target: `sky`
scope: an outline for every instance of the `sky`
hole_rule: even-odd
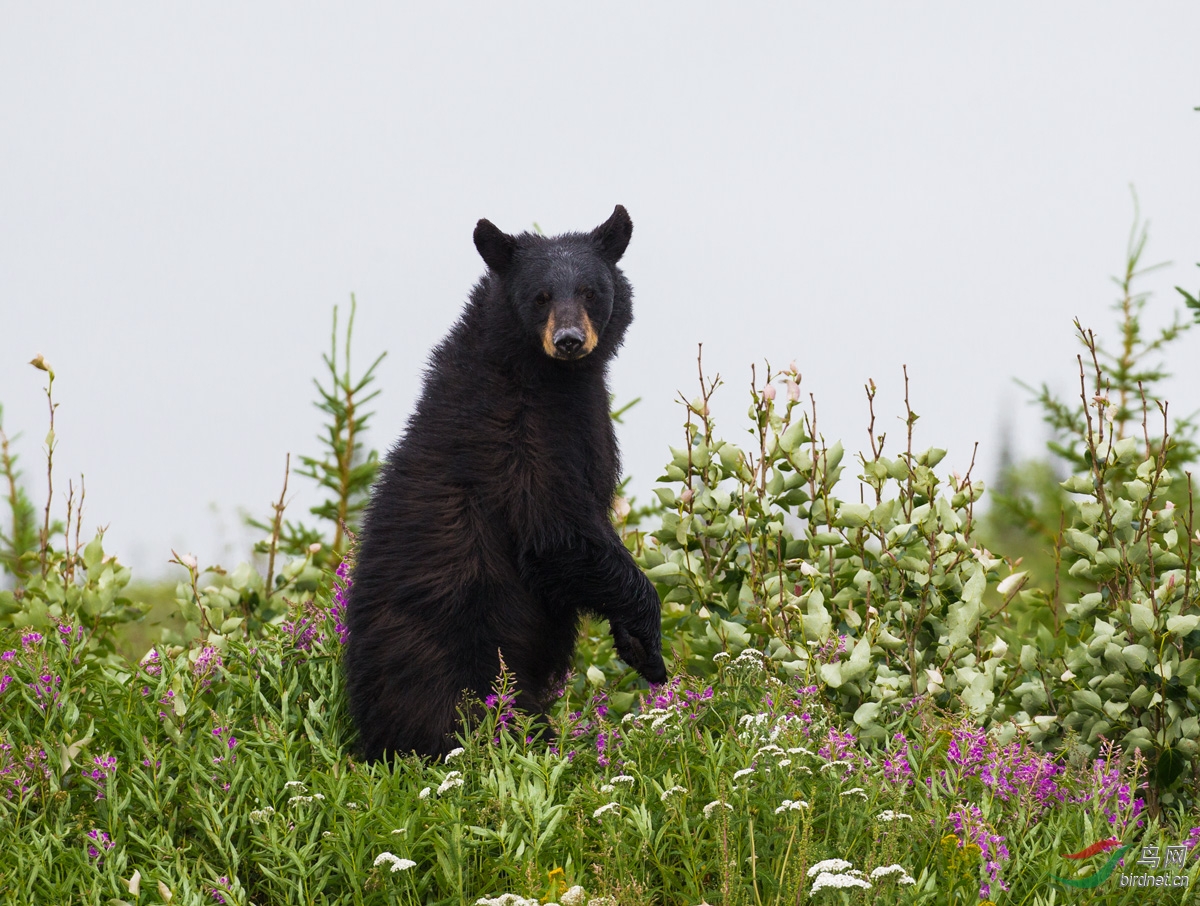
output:
[[[736,443],[746,437],[750,366],[797,364],[824,435],[854,451],[866,447],[865,382],[876,381],[878,425],[899,439],[906,365],[920,446],[946,447],[943,470],[965,471],[977,442],[976,476],[993,481],[1007,428],[1015,455],[1040,456],[1047,435],[1017,378],[1072,396],[1078,385],[1073,318],[1114,339],[1112,305],[1137,198],[1150,230],[1145,263],[1171,262],[1145,278],[1148,325],[1164,324],[1181,301],[1173,286],[1200,287],[1200,131],[1200,5],[1087,3],[923,4],[658,2],[651,4],[458,3],[37,4],[0,1],[0,406],[35,505],[45,504],[46,377],[27,363],[40,352],[56,371],[55,513],[62,518],[67,480],[86,480],[84,535],[107,525],[106,546],[145,579],[170,574],[171,548],[230,566],[246,558],[251,540],[239,513],[267,516],[281,486],[286,455],[317,454],[321,415],[311,404],[334,309],[357,299],[355,366],[383,353],[370,444],[385,452],[405,426],[430,349],[448,332],[483,267],[470,238],[481,216],[510,232],[590,230],[623,203],[636,226],[622,266],[635,288],[635,319],[609,377],[618,403],[642,397],[618,430],[626,471],[643,501],[684,432],[679,393],[696,396],[697,345],[703,343],[705,370],[726,380],[713,405],[720,433]],[[1178,342],[1167,389],[1175,412],[1200,409],[1200,329]],[[290,518],[318,500],[306,480],[292,477]]]

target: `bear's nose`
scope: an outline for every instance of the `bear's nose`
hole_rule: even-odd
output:
[[[553,339],[555,348],[560,355],[569,357],[575,355],[583,345],[584,337],[582,332],[575,327],[561,329],[555,332]]]

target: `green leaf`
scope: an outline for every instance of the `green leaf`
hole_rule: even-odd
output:
[[[1069,547],[1089,557],[1094,557],[1098,550],[1099,544],[1096,538],[1091,535],[1069,527],[1064,533],[1064,539]]]
[[[1155,617],[1151,608],[1147,605],[1136,602],[1131,602],[1129,606],[1131,624],[1134,630],[1139,633],[1149,633],[1154,629],[1155,623]]]
[[[89,574],[93,572],[97,566],[99,566],[103,559],[102,535],[98,534],[84,547],[83,557],[85,567]]]
[[[854,723],[861,727],[866,727],[874,723],[881,709],[881,703],[872,701],[864,703],[858,707],[853,716]]]
[[[1194,614],[1172,616],[1167,619],[1166,626],[1168,632],[1182,637],[1194,630],[1200,623],[1200,615]]]

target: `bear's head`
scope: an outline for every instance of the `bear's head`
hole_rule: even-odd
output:
[[[569,233],[551,237],[525,233],[515,236],[504,233],[486,219],[479,220],[474,232],[474,244],[502,290],[503,304],[510,305],[526,337],[552,359],[565,362],[579,361],[601,348],[611,352],[618,345],[631,318],[629,284],[616,266],[623,254],[632,234],[632,223],[625,207],[617,205],[607,221],[588,233]]]

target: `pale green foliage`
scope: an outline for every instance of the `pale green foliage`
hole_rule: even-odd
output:
[[[1092,355],[1091,385],[1081,392],[1080,416],[1071,448],[1079,450],[1077,471],[1061,484],[1068,495],[1063,507],[1060,547],[1063,566],[1083,592],[1067,594],[1061,608],[1039,595],[1026,603],[1046,608],[1053,626],[1024,645],[1019,656],[1025,677],[1012,693],[1018,722],[1028,726],[1033,739],[1047,745],[1059,741],[1066,732],[1077,732],[1080,743],[1093,752],[1101,738],[1115,739],[1128,749],[1139,748],[1151,755],[1153,791],[1168,803],[1182,786],[1193,791],[1200,722],[1200,581],[1191,474],[1182,468],[1180,451],[1166,428],[1166,406],[1148,395],[1143,400],[1141,436],[1124,433],[1132,419],[1121,420],[1107,369],[1099,361],[1092,332],[1080,330],[1081,338]],[[1149,432],[1151,418],[1162,422],[1158,434]]]
[[[827,445],[814,429],[816,413],[799,406],[798,374],[791,370],[769,374],[765,387],[751,386],[751,443],[744,449],[718,437],[708,406],[719,381],[701,381],[701,396],[687,405],[686,447],[674,450],[658,494],[667,509],[658,531],[631,539],[638,559],[662,594],[666,613],[664,633],[675,654],[676,668],[704,672],[717,650],[763,649],[783,673],[822,684],[843,715],[853,719],[867,737],[884,736],[878,719],[887,704],[904,704],[927,692],[945,703],[960,700],[975,714],[988,715],[1007,670],[988,624],[984,593],[1001,574],[1002,561],[973,546],[973,506],[983,493],[982,483],[969,477],[940,477],[936,471],[945,450],[912,451],[912,428],[918,417],[909,410],[907,445],[892,458],[884,455],[884,435],[875,435],[872,408],[871,453],[859,456],[861,486],[849,490],[858,500],[844,498],[842,444]],[[785,389],[786,401],[776,404],[775,380]],[[873,406],[874,385],[866,391]]]
[[[1145,752],[1151,764],[1151,810],[1180,796],[1193,801],[1200,775],[1196,739],[1200,732],[1200,577],[1191,468],[1200,455],[1193,418],[1170,418],[1161,385],[1169,375],[1163,356],[1196,326],[1173,311],[1169,325],[1153,335],[1142,325],[1149,294],[1136,290],[1137,279],[1155,267],[1141,267],[1148,232],[1135,216],[1116,302],[1115,346],[1075,321],[1083,353],[1078,359],[1078,398],[1073,402],[1057,398],[1044,383],[1035,396],[1054,435],[1049,447],[1070,476],[1060,484],[1016,483],[989,515],[989,531],[1015,546],[1040,548],[1043,572],[1012,608],[1021,635],[1019,680],[1007,697],[1005,708],[1041,745],[1058,746],[1068,736],[1089,753],[1095,751],[1102,737]],[[1033,475],[1028,466],[1012,476]],[[1194,298],[1179,289],[1190,307]],[[1047,570],[1046,552],[1054,557]]]

